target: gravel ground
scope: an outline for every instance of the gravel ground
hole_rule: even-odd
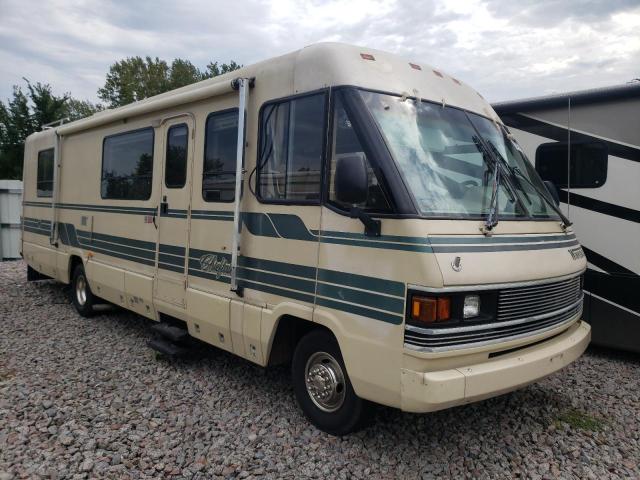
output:
[[[572,366],[535,385],[495,399],[432,414],[416,415],[379,407],[371,428],[343,439],[329,436],[308,425],[294,401],[287,367],[265,370],[213,348],[203,348],[190,358],[167,362],[146,347],[151,322],[115,308],[88,321],[78,316],[67,300],[65,286],[50,281],[26,284],[26,268],[22,262],[0,262],[0,480],[16,478],[429,478],[441,477],[470,478],[640,478],[640,357],[592,349]]]

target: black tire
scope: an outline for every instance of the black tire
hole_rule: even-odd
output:
[[[94,313],[94,306],[96,302],[96,298],[91,291],[83,265],[79,264],[74,269],[72,276],[71,289],[70,293],[72,302],[78,313],[84,317],[91,317]]]
[[[298,403],[308,420],[319,429],[327,433],[338,436],[346,435],[356,431],[365,426],[369,417],[370,404],[356,395],[349,379],[340,350],[338,343],[332,334],[323,330],[315,330],[304,336],[297,344],[292,361],[292,377],[294,393]],[[323,382],[317,383],[310,381],[310,388],[322,395],[322,390],[318,385],[330,386],[328,399],[313,399],[306,382],[308,365],[311,372],[316,365],[318,374],[315,378],[321,380],[324,374],[329,374],[329,378],[338,378],[335,382]],[[319,404],[324,405],[324,410]]]

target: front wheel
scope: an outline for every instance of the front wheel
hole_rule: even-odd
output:
[[[293,356],[292,367],[293,387],[296,398],[306,417],[318,428],[330,434],[341,436],[355,431],[363,427],[368,416],[369,404],[355,394],[347,373],[337,341],[330,333],[321,330],[317,330],[309,333],[298,342]]]
[[[83,265],[80,264],[75,267],[72,278],[71,299],[74,306],[80,315],[84,317],[89,317],[93,315],[94,311],[93,307],[95,303],[95,298],[90,289]]]

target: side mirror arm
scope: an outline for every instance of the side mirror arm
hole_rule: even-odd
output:
[[[350,211],[350,218],[357,218],[364,224],[365,230],[365,236],[370,236],[379,237],[381,234],[381,221],[374,219],[367,213],[361,209],[357,207],[352,207]]]

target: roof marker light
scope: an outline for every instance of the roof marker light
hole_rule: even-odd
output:
[[[442,72],[441,74],[440,72],[436,70],[432,70],[435,75],[439,77],[443,78]]]
[[[411,63],[408,64],[412,67],[410,68],[412,68],[416,70],[422,70],[421,66],[417,64]]]
[[[360,53],[361,58],[365,60],[368,60],[375,61],[375,57],[371,54],[364,53]]]

